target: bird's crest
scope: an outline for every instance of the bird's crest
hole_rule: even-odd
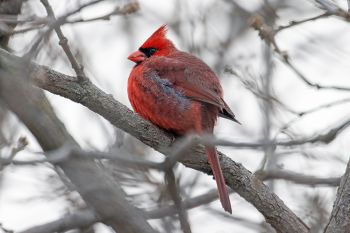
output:
[[[166,38],[166,35],[168,30],[167,25],[163,25],[157,29],[143,44],[140,48],[146,49],[147,48],[156,48],[160,53],[162,49],[163,51],[162,55],[163,54],[168,50],[170,51],[171,49],[175,48],[172,42]]]

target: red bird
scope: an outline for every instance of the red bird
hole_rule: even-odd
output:
[[[154,124],[164,129],[172,132],[178,135],[183,135],[189,132],[195,132],[199,134],[208,133],[213,133],[213,129],[218,116],[226,118],[239,123],[235,118],[234,114],[223,99],[223,91],[218,78],[214,73],[203,61],[192,55],[178,50],[171,41],[166,38],[167,26],[163,25],[150,36],[137,51],[131,54],[128,59],[136,63],[131,72],[128,81],[128,96],[132,106],[137,113]],[[206,146],[206,151],[217,185],[221,203],[225,211],[232,213],[229,197],[215,147],[211,146]]]

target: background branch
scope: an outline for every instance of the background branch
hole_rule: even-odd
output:
[[[275,169],[277,170],[268,170],[258,171],[254,174],[257,176],[262,180],[282,179],[285,180],[293,182],[297,184],[301,184],[313,186],[323,185],[330,186],[338,186],[341,178],[339,177],[321,178],[313,176],[302,174],[297,173],[292,171],[280,170]]]
[[[55,221],[54,221],[44,224],[32,227],[29,229],[19,232],[20,233],[38,233],[59,232],[63,232],[68,231],[73,229],[84,228],[85,228],[99,221],[99,218],[95,215],[93,211],[90,211],[86,210],[84,211],[80,211],[76,213],[70,214],[66,216]]]

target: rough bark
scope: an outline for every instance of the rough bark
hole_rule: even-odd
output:
[[[335,201],[329,222],[326,227],[324,231],[326,233],[346,233],[350,232],[350,161],[349,159],[345,173],[341,179],[340,185],[337,192],[337,196]]]

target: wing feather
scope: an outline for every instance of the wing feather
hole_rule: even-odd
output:
[[[179,52],[168,57],[158,56],[153,56],[143,63],[146,71],[152,72],[156,72],[159,78],[168,80],[176,90],[180,91],[185,96],[191,99],[216,106],[219,108],[219,116],[238,122],[235,118],[235,116],[232,111],[223,99],[223,92],[219,80],[212,70],[204,62],[192,55],[184,52]]]

